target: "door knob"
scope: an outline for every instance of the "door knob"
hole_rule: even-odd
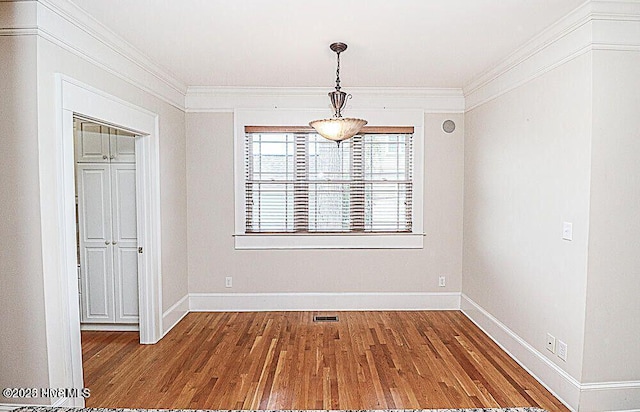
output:
[[[112,244],[115,245],[118,243],[117,241],[113,241]]]
[[[109,245],[111,243],[109,241],[105,241],[105,245]]]
[[[104,160],[108,159],[108,156],[107,155],[103,155],[103,159],[106,159]]]
[[[115,159],[116,156],[115,155],[111,155],[110,158],[111,159]]]

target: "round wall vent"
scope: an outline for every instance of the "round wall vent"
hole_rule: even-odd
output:
[[[443,122],[442,127],[443,131],[447,133],[452,133],[455,129],[456,126],[453,120],[447,120]]]

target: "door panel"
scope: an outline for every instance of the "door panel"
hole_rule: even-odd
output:
[[[136,203],[136,173],[134,164],[111,164],[111,171],[113,214],[113,230],[114,236],[115,269],[114,273],[116,281],[115,289],[116,303],[116,322],[138,322],[138,270]]]
[[[136,205],[136,173],[134,164],[111,164],[111,192],[113,207],[113,228],[114,238],[118,243],[127,242],[127,246],[137,247],[137,228]]]
[[[85,298],[82,309],[82,321],[97,323],[111,323],[115,321],[114,303],[113,294],[114,287],[113,280],[113,256],[111,246],[104,245],[97,247],[87,247],[83,249],[82,282],[83,288],[82,293]]]
[[[129,133],[114,129],[110,129],[110,155],[112,163],[135,163],[135,136]]]
[[[77,167],[78,193],[78,208],[81,239],[81,248],[83,243],[92,242],[100,242],[111,241],[112,234],[111,221],[111,197],[109,164],[93,165],[79,164]]]
[[[115,287],[116,305],[116,322],[127,323],[138,323],[138,275],[137,268],[138,256],[137,247],[123,247],[118,244],[114,249],[115,253],[115,271],[114,271],[116,283]]]
[[[109,145],[108,130],[109,128],[92,123],[76,121],[75,142],[76,162],[109,163]]]
[[[81,290],[83,299],[82,312],[82,321],[101,323],[114,321],[113,286],[113,252],[110,245],[112,236],[111,219],[111,201],[109,164],[78,164],[76,171],[78,186],[78,223],[80,228]]]

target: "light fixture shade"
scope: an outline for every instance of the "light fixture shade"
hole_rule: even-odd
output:
[[[366,120],[354,118],[345,118],[340,117],[336,118],[317,120],[310,122],[309,125],[315,129],[320,135],[327,139],[338,142],[351,138],[355,135],[367,124]]]

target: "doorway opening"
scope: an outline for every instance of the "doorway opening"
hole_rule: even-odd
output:
[[[48,313],[59,314],[50,318],[60,324],[47,327],[47,338],[50,362],[50,372],[61,376],[60,387],[83,388],[83,381],[79,294],[78,281],[78,253],[76,237],[76,229],[74,117],[135,134],[135,187],[138,276],[139,339],[141,344],[154,344],[162,338],[161,238],[159,160],[159,126],[158,115],[59,73],[56,77],[57,149],[54,153],[58,186],[56,190],[58,217],[58,248],[51,248],[50,252],[57,255],[54,259],[60,264],[61,288],[45,290],[45,309]],[[84,407],[83,398],[61,399],[61,406]],[[60,300],[66,304],[56,305]]]
[[[74,120],[74,152],[76,199],[76,232],[78,271],[78,282],[81,330],[106,331],[139,331],[138,280],[138,257],[142,250],[138,247],[137,230],[135,134],[76,116]]]

